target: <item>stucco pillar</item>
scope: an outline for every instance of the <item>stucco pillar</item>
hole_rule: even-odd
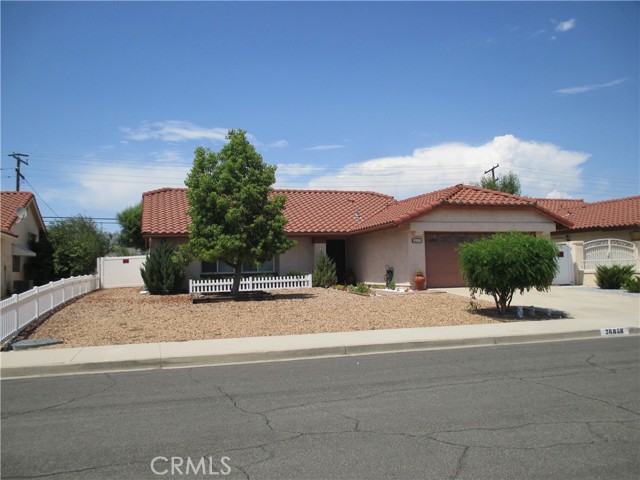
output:
[[[572,255],[574,271],[574,277],[576,285],[583,285],[584,281],[584,271],[580,268],[584,259],[584,241],[574,241],[570,243],[572,250]]]
[[[415,274],[418,269],[424,272],[426,264],[425,247],[425,236],[423,231],[409,231],[407,234],[407,243],[408,241],[407,250],[407,274],[409,278],[407,280],[410,284],[412,289],[415,289]]]

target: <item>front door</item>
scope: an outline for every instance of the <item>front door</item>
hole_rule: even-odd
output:
[[[326,243],[326,250],[327,256],[335,262],[336,266],[336,272],[338,280],[338,284],[344,284],[346,280],[346,241],[343,239],[329,239]]]

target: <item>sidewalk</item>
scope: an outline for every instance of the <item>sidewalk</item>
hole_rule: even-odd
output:
[[[534,305],[538,308],[549,308],[566,311],[576,318],[459,326],[312,334],[275,337],[259,337],[181,342],[2,352],[0,356],[0,371],[2,380],[14,377],[170,368],[284,360],[448,348],[602,337],[602,328],[626,327],[631,335],[640,334],[640,299],[604,293],[595,294],[573,287],[554,287],[550,293],[531,292],[514,298],[513,305]],[[441,289],[452,293],[468,297],[468,289]]]

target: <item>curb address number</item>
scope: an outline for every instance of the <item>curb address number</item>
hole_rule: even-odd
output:
[[[602,328],[601,331],[601,336],[612,335],[629,335],[629,328],[617,327],[615,328]]]

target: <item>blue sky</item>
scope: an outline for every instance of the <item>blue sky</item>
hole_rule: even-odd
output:
[[[198,144],[220,150],[228,128],[243,128],[266,162],[278,165],[277,187],[370,190],[405,198],[456,184],[478,181],[484,171],[498,163],[497,175],[513,171],[520,176],[524,194],[537,197],[569,197],[595,201],[639,194],[640,186],[640,33],[640,2],[405,2],[258,2],[1,2],[2,190],[15,190],[14,151],[30,155],[22,190],[36,190],[43,215],[110,217],[140,199],[143,192],[165,186],[182,186]]]

